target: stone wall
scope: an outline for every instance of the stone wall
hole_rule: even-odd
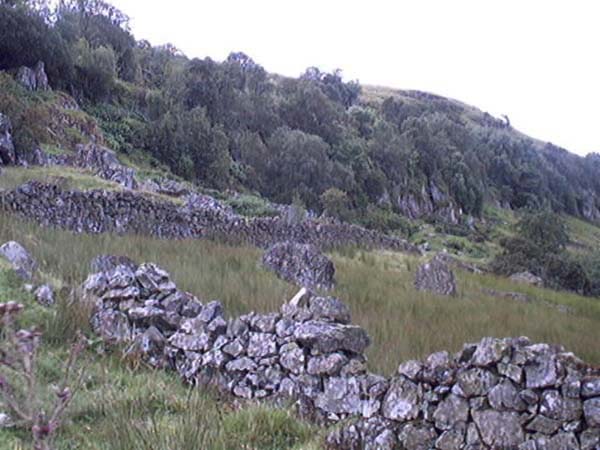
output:
[[[312,244],[322,249],[328,249],[340,246],[351,245],[370,248],[382,248],[417,253],[417,249],[405,241],[356,226],[347,224],[324,223],[313,220],[306,220],[301,223],[291,225],[281,218],[245,218],[223,210],[206,208],[189,208],[167,201],[159,201],[137,192],[104,191],[100,190],[82,192],[63,190],[57,185],[31,181],[12,191],[0,192],[0,206],[3,210],[12,212],[46,226],[53,226],[81,233],[133,233],[173,239],[189,238],[216,237],[254,245],[263,248],[278,242],[289,240],[301,243]]]
[[[106,339],[129,342],[129,349],[156,366],[176,370],[184,380],[198,385],[210,383],[234,397],[251,400],[294,400],[301,414],[320,423],[333,423],[346,419],[343,426],[334,429],[326,440],[331,449],[442,449],[597,450],[600,445],[600,371],[585,364],[559,346],[532,343],[525,337],[504,339],[484,338],[479,343],[467,344],[455,355],[442,350],[421,361],[409,361],[400,365],[396,374],[389,378],[371,373],[367,369],[364,352],[370,342],[366,330],[351,324],[349,308],[337,299],[301,292],[278,312],[266,314],[249,314],[228,320],[220,303],[215,301],[205,304],[191,294],[178,291],[166,272],[152,264],[132,265],[127,263],[90,275],[83,287],[83,298],[96,306],[92,322],[95,330]]]

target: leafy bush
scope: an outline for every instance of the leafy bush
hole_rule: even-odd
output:
[[[278,215],[278,211],[262,198],[252,195],[242,194],[244,195],[239,195],[226,201],[227,204],[233,208],[235,212],[241,215],[251,217],[273,217]]]

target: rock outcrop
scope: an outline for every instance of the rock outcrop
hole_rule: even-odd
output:
[[[456,283],[454,274],[443,258],[438,255],[430,261],[424,263],[419,266],[416,271],[414,284],[416,289],[422,291],[429,291],[441,295],[456,295]]]
[[[543,286],[543,279],[529,272],[520,272],[514,274],[509,277],[511,281],[523,284],[527,284],[540,287]]]
[[[37,263],[27,250],[22,245],[15,241],[10,241],[0,246],[0,256],[10,263],[12,267],[19,276],[25,280],[31,280],[37,267]]]
[[[10,119],[4,114],[0,113],[0,165],[12,165],[16,164],[16,157],[15,150],[12,138],[12,125]]]
[[[16,80],[26,89],[30,91],[44,91],[50,89],[47,76],[45,72],[45,65],[41,60],[32,68],[22,66],[17,73]]]
[[[97,233],[133,233],[173,239],[192,238],[224,238],[265,248],[278,242],[289,240],[304,244],[311,244],[321,249],[328,249],[346,245],[352,245],[364,248],[378,248],[418,253],[418,249],[399,238],[387,236],[355,225],[324,223],[314,220],[308,220],[295,224],[288,224],[283,218],[245,218],[216,209],[179,206],[173,202],[156,200],[135,192],[127,191],[67,191],[56,185],[31,181],[12,191],[0,192],[0,208],[37,222],[45,226],[53,226],[76,232]]]
[[[128,189],[137,189],[138,184],[135,178],[135,170],[125,166],[120,163],[117,158],[115,152],[92,142],[85,145],[77,145],[77,154],[74,160],[74,166],[91,170],[98,176],[104,179],[115,182]]]
[[[350,323],[350,311],[340,300],[302,292],[278,312],[266,314],[251,313],[237,318],[227,318],[219,301],[202,302],[192,295],[179,291],[166,272],[152,263],[138,266],[121,265],[89,276],[83,287],[84,298],[96,305],[92,323],[95,330],[108,341],[129,343],[127,352],[136,354],[154,366],[176,370],[184,380],[197,385],[210,383],[234,397],[247,400],[280,399],[294,400],[301,414],[320,423],[330,423],[348,419],[342,426],[333,430],[327,440],[331,449],[514,449],[518,450],[565,449],[591,450],[600,447],[600,373],[560,347],[546,344],[533,344],[526,338],[484,338],[480,342],[466,345],[455,355],[441,350],[422,361],[408,361],[400,365],[396,374],[389,378],[367,372],[364,352],[370,342],[366,331]]]
[[[335,269],[332,261],[320,252],[315,246],[308,244],[302,244],[286,241],[271,246],[264,254],[262,260],[263,265],[274,272],[281,278],[286,281],[291,282],[299,286],[314,289],[322,288],[327,289],[333,288],[335,284]]]

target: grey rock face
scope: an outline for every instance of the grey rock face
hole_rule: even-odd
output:
[[[137,189],[138,184],[135,178],[135,171],[132,169],[121,164],[118,160],[114,151],[108,149],[100,146],[90,141],[89,145],[77,145],[77,155],[75,159],[75,165],[82,168],[93,170],[100,177],[117,183],[129,189]]]
[[[6,116],[0,112],[0,165],[12,165],[16,164],[16,156],[13,142],[12,137],[12,125],[10,119]]]
[[[334,264],[315,247],[309,244],[302,244],[286,241],[272,246],[263,256],[262,262],[264,266],[273,271],[282,279],[296,284],[301,287],[331,289],[335,284],[334,276],[335,272]]]
[[[50,89],[47,76],[45,72],[45,64],[40,60],[34,67],[33,69],[28,67],[22,66],[18,71],[16,80],[29,91],[42,91]]]
[[[456,294],[456,284],[454,274],[447,264],[438,258],[433,258],[432,260],[421,265],[417,269],[414,284],[416,289],[422,291],[429,291],[437,294],[450,296]]]
[[[316,320],[323,320],[346,324],[350,323],[351,318],[350,315],[350,311],[347,305],[346,305],[338,299],[331,297],[311,297],[309,305],[309,310],[312,314],[312,318]]]
[[[31,280],[35,271],[37,268],[37,263],[26,249],[22,245],[15,241],[10,241],[0,246],[0,256],[10,263],[12,267],[20,277],[26,280]]]

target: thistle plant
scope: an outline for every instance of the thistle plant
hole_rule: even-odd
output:
[[[3,326],[0,330],[0,403],[4,405],[15,425],[30,430],[35,450],[52,450],[52,441],[64,415],[75,394],[83,383],[84,369],[78,365],[78,359],[85,347],[85,340],[82,335],[78,336],[69,353],[61,380],[56,386],[41,386],[37,376],[38,351],[40,347],[42,333],[34,329],[27,329],[16,330],[16,318],[25,307],[15,302],[0,303],[0,322]],[[50,389],[54,390],[51,402],[44,402],[43,389]]]

